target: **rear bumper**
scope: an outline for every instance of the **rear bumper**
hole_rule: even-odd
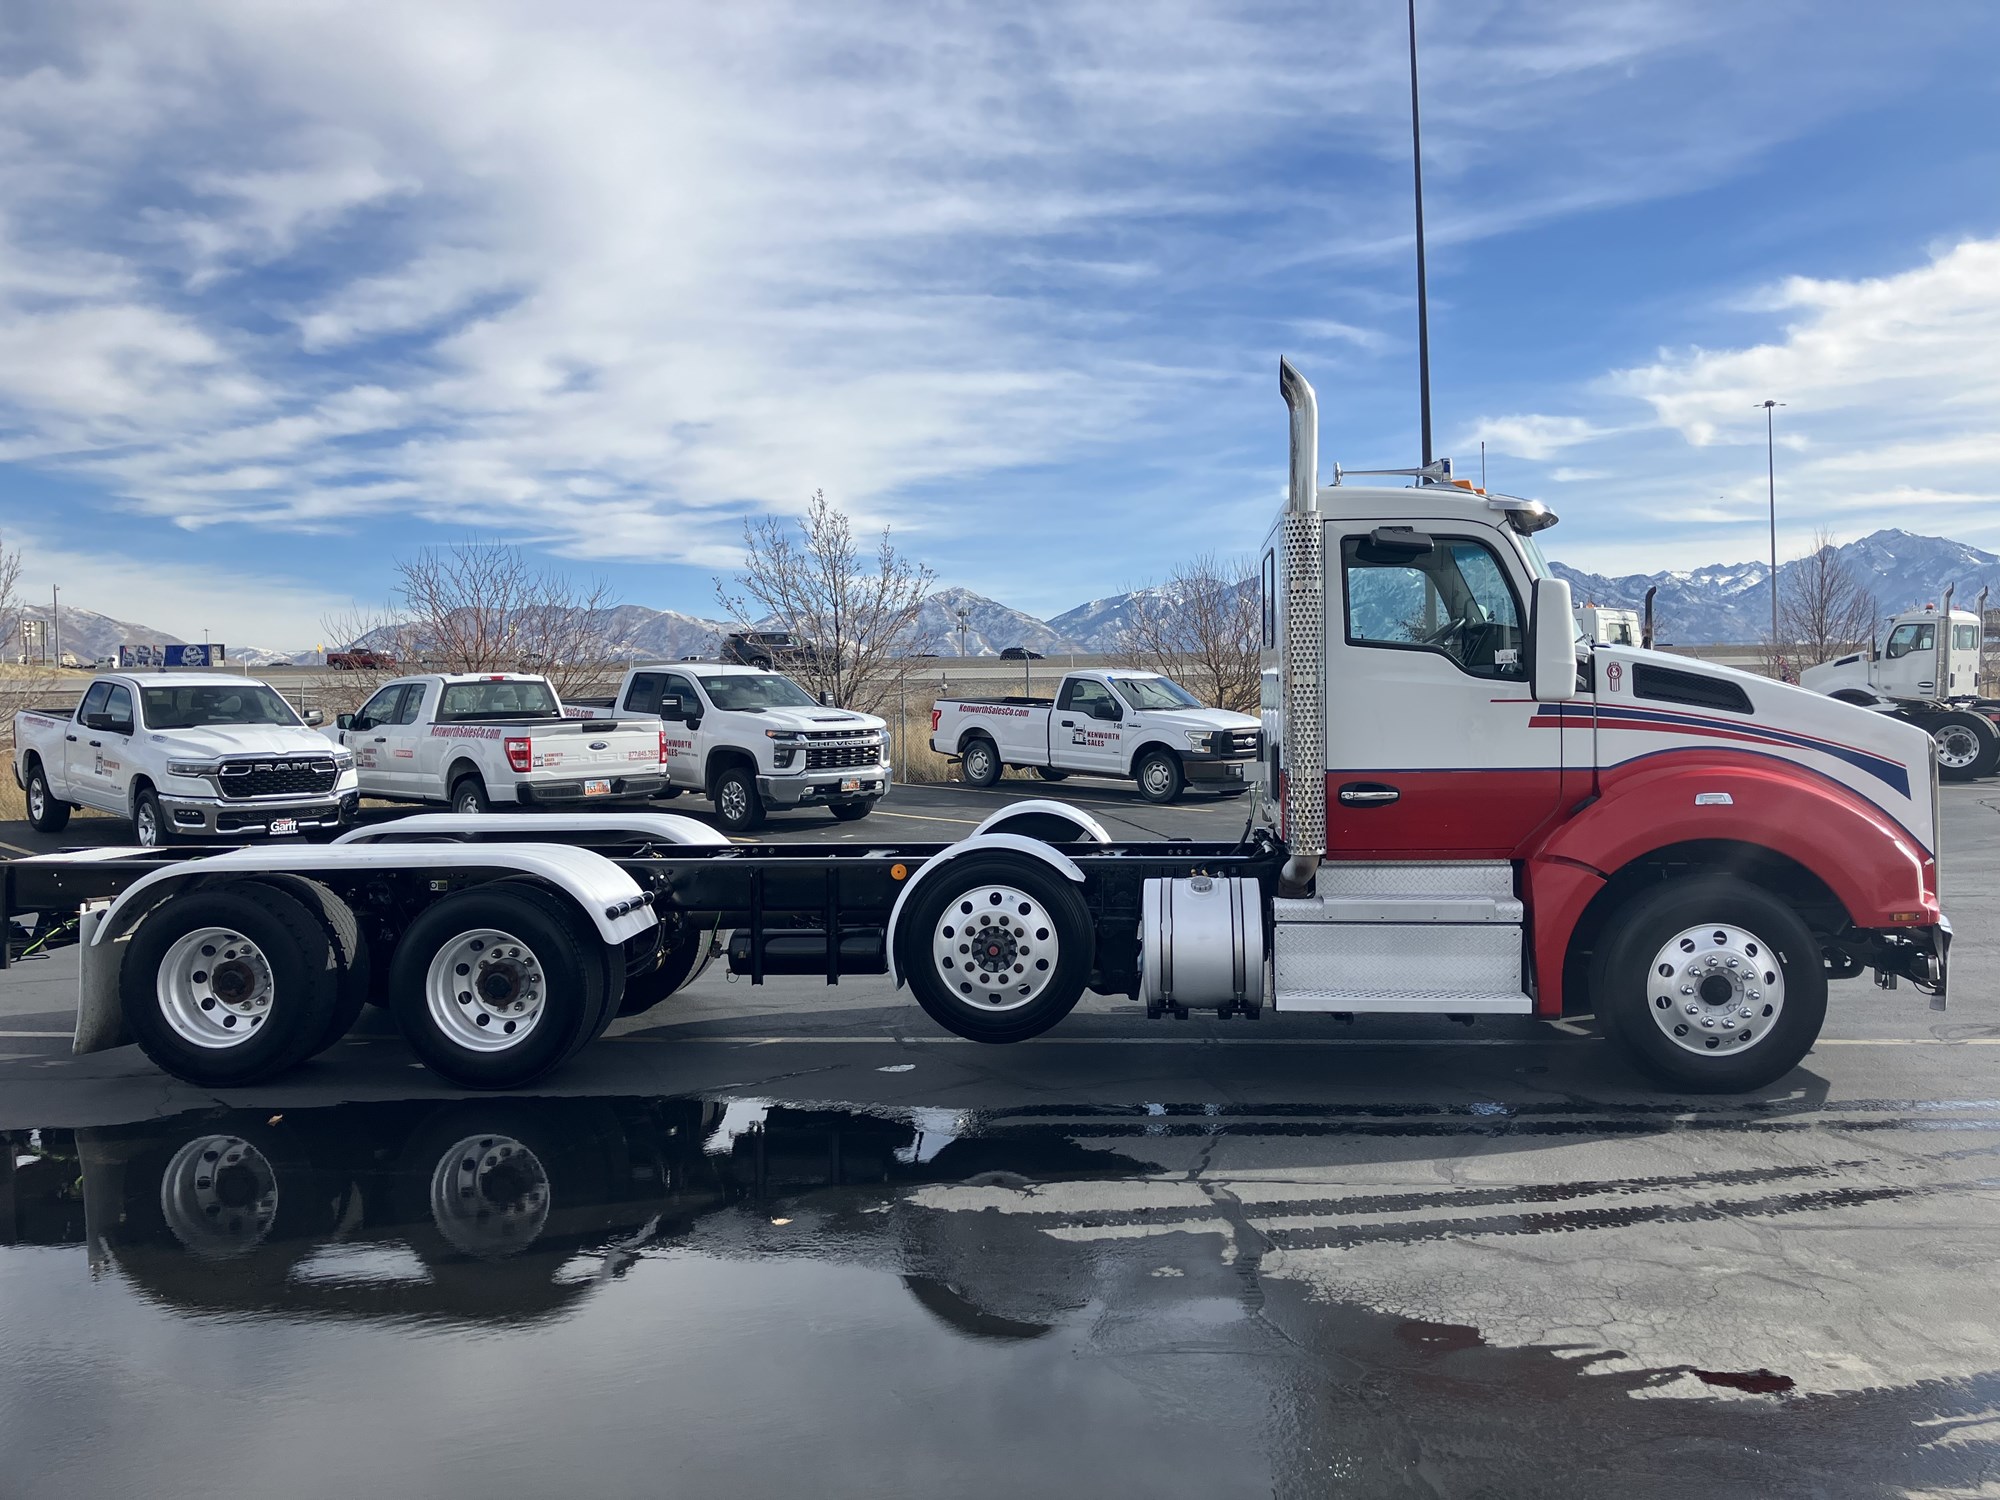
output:
[[[587,801],[595,802],[644,799],[650,798],[669,784],[664,772],[653,773],[570,779],[550,782],[522,783],[516,790],[517,801],[523,805],[564,805]],[[609,782],[609,792],[592,792],[587,789],[591,784]]]
[[[783,808],[844,802],[876,800],[886,794],[889,786],[888,768],[877,766],[856,768],[835,772],[816,772],[794,777],[758,777],[757,784],[760,797],[767,806]],[[858,783],[855,790],[843,790],[844,783]]]
[[[305,798],[236,802],[159,793],[161,807],[177,837],[224,837],[269,836],[273,822],[291,820],[294,831],[337,829],[352,822],[358,810],[358,790]]]

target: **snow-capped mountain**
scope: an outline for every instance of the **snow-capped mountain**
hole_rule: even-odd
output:
[[[183,637],[66,604],[60,608],[59,628],[61,653],[86,663],[116,654],[121,643],[185,644]],[[54,633],[48,625],[52,612],[48,604],[31,604],[20,607],[21,618],[43,621],[46,648],[52,653],[59,648]],[[5,645],[10,659],[20,651],[20,638],[17,632]]]
[[[1017,645],[1046,654],[1069,649],[1086,649],[1061,628],[1060,620],[1047,622],[959,586],[936,590],[923,605],[911,650],[949,656],[960,655],[960,610],[967,611],[964,651],[966,655],[993,655]]]

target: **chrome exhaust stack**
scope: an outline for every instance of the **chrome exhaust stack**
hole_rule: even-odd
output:
[[[1323,645],[1323,530],[1317,503],[1318,411],[1314,389],[1287,359],[1281,357],[1279,387],[1290,413],[1289,497],[1283,525],[1283,580],[1285,615],[1282,674],[1285,725],[1284,762],[1287,780],[1282,833],[1291,854],[1280,875],[1281,893],[1290,896],[1305,895],[1324,856],[1326,835],[1326,787],[1322,694],[1325,667]]]

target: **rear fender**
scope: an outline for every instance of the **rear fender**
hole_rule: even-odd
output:
[[[904,982],[896,947],[896,939],[901,916],[914,891],[922,882],[951,861],[969,854],[1004,851],[1025,855],[1049,867],[1065,878],[1080,884],[1085,880],[1084,873],[1074,860],[1046,843],[1016,834],[991,832],[975,834],[951,846],[920,867],[903,886],[889,917],[885,937],[892,973],[899,989]]]

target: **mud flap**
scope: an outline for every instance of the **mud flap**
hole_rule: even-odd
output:
[[[94,941],[98,929],[111,908],[109,902],[88,906],[79,913],[80,991],[72,1053],[81,1055],[127,1045],[131,1040],[125,1026],[119,994],[120,967],[128,944],[117,940],[101,944]]]

